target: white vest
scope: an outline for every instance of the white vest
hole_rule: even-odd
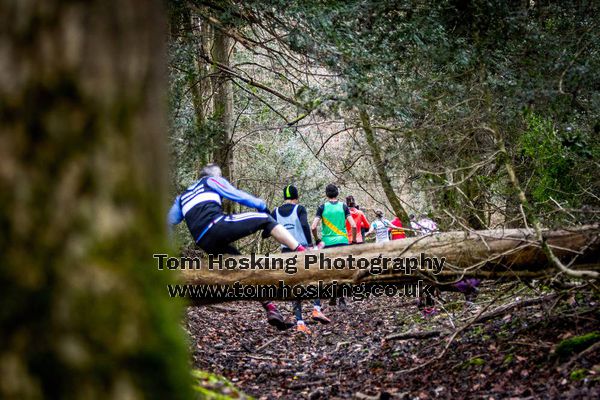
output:
[[[299,243],[299,244],[303,246],[307,246],[307,239],[302,228],[300,220],[297,213],[298,205],[296,204],[293,209],[290,215],[284,218],[279,212],[279,208],[276,208],[275,213],[277,222],[284,226]],[[287,248],[287,246],[282,245],[281,247],[282,249]]]

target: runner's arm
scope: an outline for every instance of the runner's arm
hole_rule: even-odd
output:
[[[232,184],[222,177],[209,177],[206,182],[209,187],[214,190],[223,197],[241,204],[251,208],[254,208],[260,211],[265,211],[267,208],[266,203],[262,200],[234,187]]]
[[[320,224],[321,220],[321,218],[317,216],[313,221],[312,225],[311,226],[312,233],[315,240],[315,243],[318,244],[321,240],[318,235],[318,225]]]
[[[181,206],[180,197],[181,196],[177,196],[174,201],[168,213],[168,221],[169,225],[175,225],[180,223],[184,218]]]
[[[354,220],[351,215],[349,215],[346,217],[346,221],[350,224],[352,233],[352,242],[350,243],[356,243],[357,229],[356,224]]]
[[[312,246],[311,230],[308,223],[307,213],[306,209],[302,206],[298,206],[298,217],[300,221],[304,234],[307,240],[307,245]]]
[[[366,229],[370,229],[370,224],[364,213],[361,212],[361,217],[363,224],[363,225]]]
[[[382,220],[382,221],[385,227],[388,228],[388,231],[392,230],[394,226],[389,220],[385,219]]]
[[[376,226],[375,222],[374,222],[370,224],[370,226],[369,230],[365,233],[365,237],[369,235],[374,232]]]

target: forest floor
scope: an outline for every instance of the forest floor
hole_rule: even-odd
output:
[[[309,336],[291,329],[280,333],[267,324],[264,312],[258,302],[240,302],[188,308],[186,326],[191,340],[194,368],[222,375],[248,395],[261,399],[285,398],[294,399],[354,399],[505,398],[600,398],[600,311],[597,292],[579,292],[575,295],[549,296],[521,285],[506,284],[484,287],[473,306],[466,306],[461,294],[443,293],[443,308],[433,317],[423,318],[414,299],[382,297],[358,301],[349,300],[345,312],[323,300],[323,312],[333,320],[329,325],[313,324],[309,316],[312,306],[305,301],[305,319],[313,333]],[[475,317],[487,316],[504,305],[521,304],[534,298],[533,305],[516,307],[481,322],[472,322]],[[439,337],[404,339],[389,337],[395,333],[439,331]],[[283,314],[293,320],[291,303],[277,302]]]

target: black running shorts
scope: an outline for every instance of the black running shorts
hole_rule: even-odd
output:
[[[263,229],[263,237],[268,237],[274,227],[278,224],[272,216],[266,213],[260,212],[247,212],[245,213],[226,215],[211,227],[198,244],[207,254],[231,254],[236,255],[240,253],[235,247],[230,245],[230,243]]]

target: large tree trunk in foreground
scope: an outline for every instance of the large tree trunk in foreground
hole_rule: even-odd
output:
[[[166,192],[165,97],[164,16],[160,1],[120,0],[61,1],[57,0],[29,1],[0,0],[0,280],[2,300],[0,315],[0,399],[93,399],[190,398],[187,351],[179,322],[180,308],[164,295],[165,276],[149,266],[152,253],[165,245],[164,196]]]
[[[551,265],[535,239],[534,234],[522,229],[440,233],[432,236],[406,239],[380,244],[369,244],[335,248],[321,252],[329,258],[345,258],[351,253],[355,258],[402,257],[419,257],[423,252],[426,256],[440,258],[445,256],[445,266],[437,276],[427,272],[408,274],[393,272],[374,274],[366,270],[349,270],[346,262],[344,269],[321,270],[318,264],[311,265],[309,269],[304,268],[305,256],[315,253],[298,253],[297,273],[289,274],[281,270],[250,271],[246,270],[209,270],[205,261],[200,269],[183,271],[186,283],[203,285],[210,284],[232,285],[236,282],[251,285],[265,285],[276,284],[282,279],[287,285],[308,284],[315,284],[319,281],[345,283],[413,283],[421,279],[427,282],[442,283],[454,282],[465,277],[476,277],[484,279],[501,278],[511,279],[536,278],[555,274],[559,271]],[[572,268],[588,268],[600,271],[600,226],[587,226],[568,231],[545,231],[545,237],[557,255],[568,262],[579,252]],[[282,254],[276,256],[286,258],[296,255]]]

